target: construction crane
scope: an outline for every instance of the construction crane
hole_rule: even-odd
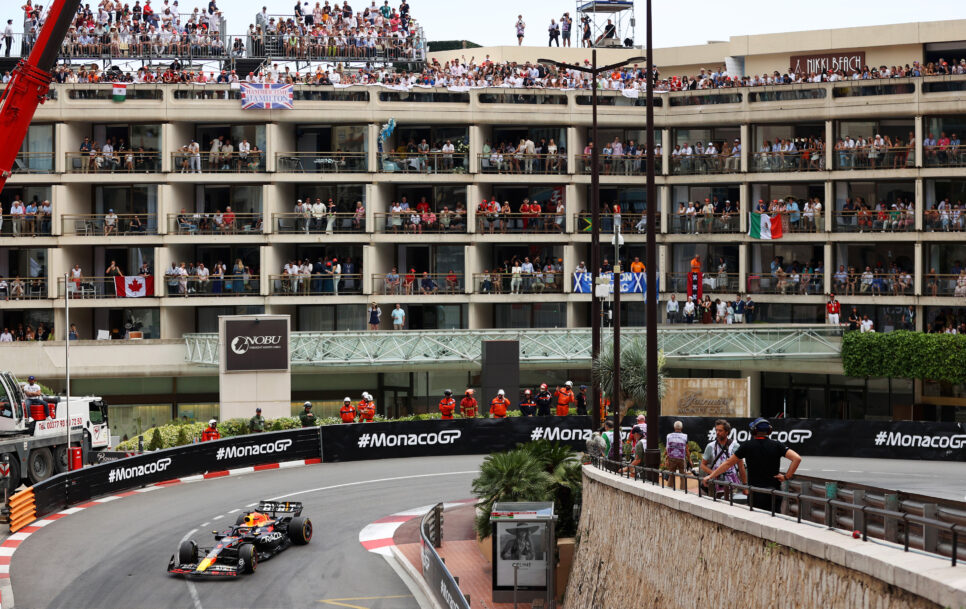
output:
[[[11,174],[12,169],[38,105],[44,103],[53,77],[52,73],[64,40],[82,0],[53,0],[48,12],[46,20],[27,58],[20,61],[14,70],[0,100],[0,192]]]

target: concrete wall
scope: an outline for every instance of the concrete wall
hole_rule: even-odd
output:
[[[565,609],[584,609],[590,607],[624,607],[674,609],[691,609],[695,607],[742,607],[850,609],[925,609],[962,606],[966,597],[966,578],[961,567],[949,567],[949,561],[907,553],[887,546],[855,540],[845,534],[729,506],[620,478],[587,466],[584,470],[583,505],[576,556],[565,596]]]

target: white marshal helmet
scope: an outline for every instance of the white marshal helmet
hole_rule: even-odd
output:
[[[312,405],[311,401],[308,401],[304,402],[304,407],[311,407]]]
[[[569,380],[564,384],[568,387],[573,387],[573,385],[572,381]]]
[[[499,389],[498,392],[498,396],[504,396],[505,394],[504,390],[503,389]]]
[[[344,399],[344,402],[350,402],[351,404],[351,398],[348,396],[347,395]]]
[[[209,422],[209,426],[215,426],[217,423],[216,419],[211,419]]]

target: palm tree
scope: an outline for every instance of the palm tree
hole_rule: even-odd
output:
[[[640,407],[647,407],[647,379],[646,340],[636,339],[621,347],[621,358],[620,382],[622,396],[618,396],[618,401],[621,405],[621,418],[625,415],[629,406],[625,399]],[[593,363],[593,376],[603,391],[614,401],[613,391],[614,367],[613,347],[604,344],[597,358]],[[658,391],[659,399],[663,397],[666,391],[666,383],[663,371],[666,361],[663,353],[658,353]]]
[[[523,447],[510,451],[492,454],[486,457],[480,467],[480,475],[472,483],[473,494],[478,498],[477,506],[480,510],[475,521],[475,529],[480,539],[490,535],[490,525],[489,518],[494,504],[498,502],[527,501],[548,501],[552,499],[551,488],[552,478],[545,470],[544,464],[534,458],[530,452]]]

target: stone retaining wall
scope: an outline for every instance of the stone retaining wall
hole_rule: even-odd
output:
[[[582,511],[575,558],[564,603],[566,609],[625,607],[665,609],[732,607],[819,609],[925,609],[966,607],[966,566],[951,567],[949,561],[901,551],[884,545],[852,539],[850,535],[759,513],[631,481],[585,466]]]

